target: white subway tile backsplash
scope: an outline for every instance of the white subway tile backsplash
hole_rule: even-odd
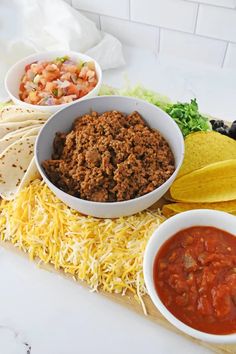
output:
[[[229,43],[228,49],[226,55],[224,65],[224,67],[232,69],[236,69],[236,44]]]
[[[120,0],[116,1],[108,0],[72,0],[72,3],[73,7],[77,8],[77,9],[96,13],[104,15],[112,16],[120,18],[128,19],[129,17],[129,0]]]
[[[197,9],[198,5],[194,3],[181,0],[129,0],[132,2],[130,4],[131,20],[157,26],[189,32],[193,32],[195,26],[197,13]]]
[[[155,53],[159,51],[161,55],[174,57],[185,60],[216,66],[236,69],[236,0],[121,0],[117,1],[107,0],[65,0],[94,22],[98,28],[115,36],[124,44],[149,50]]]
[[[196,32],[199,34],[225,40],[236,41],[236,12],[235,10],[217,7],[205,5],[200,5],[198,19]]]
[[[106,31],[112,34],[118,38],[121,42],[127,45],[148,49],[152,51],[157,51],[157,45],[158,41],[159,29],[152,26],[148,26],[141,24],[123,20],[108,17],[104,16],[101,16],[101,26],[102,30]]]
[[[96,24],[97,28],[101,29],[100,28],[100,22],[99,15],[94,13],[89,12],[81,10],[80,9],[81,14],[85,15],[85,16]]]
[[[231,8],[236,8],[236,0],[186,0],[189,1],[198,3],[202,3],[212,5],[221,6]]]
[[[184,33],[172,31],[171,30],[161,29],[160,38],[160,55],[172,56],[174,58],[182,59],[186,61],[190,61],[195,62],[216,66],[221,66],[224,56],[227,44],[225,42],[207,38],[202,37],[191,34]]]

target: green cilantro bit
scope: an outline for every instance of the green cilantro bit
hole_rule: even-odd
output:
[[[63,63],[68,60],[69,60],[69,56],[65,56],[63,57],[58,57],[54,60],[58,63],[59,62]]]
[[[57,97],[58,95],[58,89],[54,88],[52,91],[53,95]]]
[[[147,89],[140,85],[133,87],[126,87],[123,89],[115,89],[105,85],[103,85],[100,91],[99,95],[117,95],[130,96],[140,98],[145,100],[159,107],[170,115],[173,119],[178,125],[184,137],[193,132],[200,131],[207,131],[211,130],[211,126],[208,120],[208,118],[200,114],[198,110],[198,105],[196,99],[192,99],[190,103],[177,103],[173,104],[168,98],[153,91]]]
[[[77,68],[80,70],[83,66],[84,65],[83,61],[79,59],[77,63]]]
[[[198,105],[196,99],[192,99],[190,103],[178,103],[169,105],[165,110],[175,121],[178,125],[182,132],[184,137],[193,132],[200,131],[205,131],[210,130],[210,126],[208,120],[208,118],[201,115],[198,110]]]

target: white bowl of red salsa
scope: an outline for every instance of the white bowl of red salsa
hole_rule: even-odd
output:
[[[146,247],[143,266],[145,283],[149,294],[154,304],[167,320],[180,330],[191,336],[201,340],[216,343],[236,343],[236,216],[218,211],[206,210],[194,210],[181,213],[167,220],[153,233]]]
[[[8,94],[14,103],[29,109],[38,109],[42,111],[50,111],[53,113],[77,101],[98,95],[101,84],[102,76],[102,72],[98,63],[90,57],[84,54],[70,51],[61,50],[59,51],[53,51],[37,53],[29,56],[19,61],[12,66],[6,74],[5,83],[5,87]]]

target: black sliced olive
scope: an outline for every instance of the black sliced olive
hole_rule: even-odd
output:
[[[236,139],[236,121],[234,121],[231,126],[229,130],[229,136],[232,138]]]
[[[216,129],[224,126],[225,125],[223,120],[213,120],[212,126],[213,130],[217,130]]]
[[[216,133],[217,132],[223,135],[228,135],[228,129],[224,129],[223,127],[220,127],[216,129]]]

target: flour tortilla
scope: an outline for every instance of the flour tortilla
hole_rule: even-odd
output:
[[[42,112],[34,110],[27,109],[12,105],[13,106],[8,106],[3,108],[0,113],[0,122],[20,122],[28,120],[36,120],[44,122],[48,119],[51,114],[50,112]]]
[[[18,140],[14,143],[9,146],[0,156],[0,196],[4,199],[8,200],[13,199],[18,192],[21,187],[23,182],[31,178],[32,170],[31,161],[34,155],[34,144],[37,136],[32,136],[30,137],[24,137]],[[33,170],[34,173],[34,167]]]
[[[4,136],[2,139],[8,138],[16,135],[23,137],[25,133],[26,134],[29,131],[36,128],[40,128],[44,125],[42,124],[35,124],[33,125],[24,127],[24,128],[19,129],[15,131],[12,131]]]
[[[15,142],[23,137],[21,133],[20,134],[16,134],[7,138],[3,137],[5,138],[0,139],[0,153],[1,155],[4,151],[6,149]]]
[[[20,184],[16,192],[12,198],[10,199],[13,199],[18,192],[25,187],[32,181],[38,178],[40,178],[40,175],[37,168],[35,161],[35,157],[32,158],[27,170],[22,179]]]
[[[36,120],[26,120],[28,121],[18,122],[0,122],[0,139],[4,137],[7,134],[13,131],[17,131],[19,129],[27,127],[31,127],[34,125],[38,125],[40,121]]]
[[[16,131],[15,134],[9,135],[10,134],[5,135],[1,140],[0,138],[0,154],[2,154],[4,150],[8,148],[8,146],[9,146],[14,143],[18,140],[24,137],[31,136],[37,136],[41,128],[40,124],[39,126],[37,126],[30,128],[23,132]]]
[[[38,125],[40,126],[32,126],[32,128],[26,131],[23,135],[23,137],[32,136],[37,136],[39,132],[42,127],[42,125]]]

